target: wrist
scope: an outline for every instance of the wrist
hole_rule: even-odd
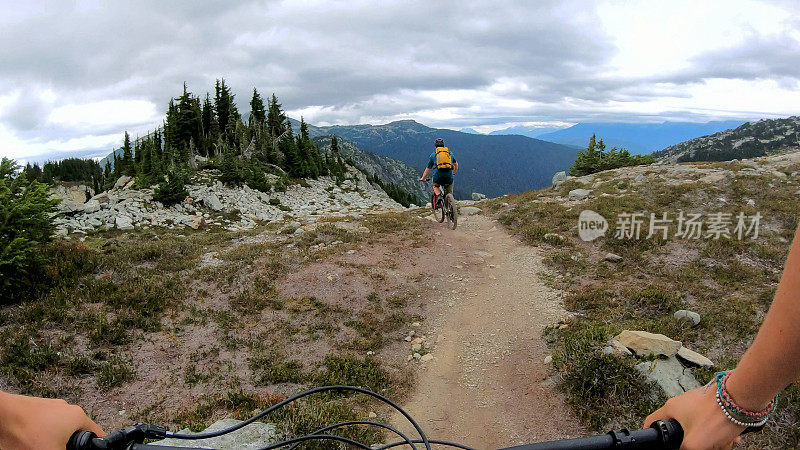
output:
[[[768,393],[759,393],[757,389],[753,389],[752,383],[747,383],[744,374],[737,371],[733,371],[727,381],[726,388],[729,394],[741,407],[751,411],[761,411],[767,408],[774,399],[775,395]]]

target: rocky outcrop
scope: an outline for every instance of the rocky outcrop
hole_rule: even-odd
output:
[[[50,195],[52,199],[56,199],[60,201],[57,207],[59,212],[66,213],[73,213],[71,212],[82,210],[85,202],[94,195],[93,189],[83,184],[69,183],[57,185],[53,188]]]
[[[96,229],[113,228],[128,230],[138,227],[197,228],[205,226],[220,226],[232,230],[252,228],[259,222],[280,221],[287,217],[311,221],[320,216],[351,216],[371,212],[378,212],[405,209],[389,197],[383,190],[370,184],[361,172],[352,170],[348,179],[338,185],[333,179],[325,177],[315,180],[306,180],[305,185],[290,185],[283,191],[260,192],[246,186],[234,188],[224,186],[216,179],[219,174],[214,171],[204,171],[197,174],[192,183],[186,186],[190,196],[184,202],[167,207],[154,200],[152,189],[133,189],[134,179],[122,176],[112,189],[94,196],[89,201],[72,204],[71,215],[63,214],[55,218],[59,233],[86,232]]]

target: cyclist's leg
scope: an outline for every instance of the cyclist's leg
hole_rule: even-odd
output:
[[[434,182],[432,184],[435,195],[438,196],[440,195],[440,186],[438,183]]]
[[[445,194],[445,195],[449,194],[453,194],[454,188],[453,189],[453,184],[452,182],[444,186]]]

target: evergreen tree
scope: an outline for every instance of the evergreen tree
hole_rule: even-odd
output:
[[[135,175],[135,168],[134,164],[131,144],[129,135],[126,130],[124,136],[123,150],[123,154],[121,164],[120,173],[123,175],[127,175],[131,176]]]
[[[0,305],[25,299],[31,296],[37,291],[36,287],[44,275],[44,267],[47,261],[43,250],[45,245],[51,241],[54,229],[53,215],[57,201],[51,199],[48,185],[26,177],[13,160],[3,158],[0,162]]]
[[[291,125],[292,124],[288,123],[286,132],[284,136],[280,141],[280,149],[284,156],[283,166],[282,168],[291,176],[297,178],[303,177],[303,162],[293,135]]]
[[[214,107],[216,114],[220,130],[228,142],[232,143],[234,138],[235,126],[235,122],[240,121],[241,117],[234,102],[234,95],[226,84],[224,79],[218,79],[215,86],[215,103]]]
[[[249,120],[249,124],[252,130],[254,125],[262,125],[262,126],[266,124],[266,112],[264,103],[262,98],[255,88],[253,90],[253,96],[250,102],[251,110],[251,114]]]
[[[275,139],[280,137],[286,130],[286,125],[287,117],[281,109],[281,104],[278,103],[275,94],[273,93],[269,103],[267,122],[271,136]]]

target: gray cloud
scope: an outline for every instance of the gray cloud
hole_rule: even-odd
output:
[[[236,3],[221,1],[161,1],[80,3],[76,6],[26,6],[16,3],[13,8],[39,8],[31,14],[16,14],[0,34],[0,96],[19,90],[23,97],[5,110],[0,122],[21,137],[43,141],[81,136],[81,131],[45,125],[51,105],[33,98],[36,89],[50,88],[62,104],[118,99],[150,100],[164,110],[170,98],[179,94],[184,80],[197,95],[213,89],[214,78],[225,77],[236,93],[240,109],[246,110],[253,85],[266,95],[274,91],[287,109],[297,110],[316,105],[326,107],[314,119],[336,124],[417,115],[436,108],[455,108],[459,117],[432,118],[430,124],[453,126],[502,123],[516,121],[636,120],[631,114],[601,108],[607,101],[639,102],[661,97],[686,97],[684,87],[713,77],[750,79],[777,78],[787,85],[797,83],[800,56],[792,36],[757,37],[738,47],[715,51],[692,59],[690,68],[654,77],[605,77],[601,75],[617,51],[613,39],[601,31],[594,11],[595,3],[588,0],[565,2],[550,0],[533,2],[429,1],[342,2],[300,6],[297,2],[255,1]],[[509,86],[491,95],[503,100],[532,102],[532,111],[524,112],[483,101],[492,85],[505,80]],[[476,98],[461,96],[436,101],[424,92],[458,89],[475,93]],[[712,113],[688,112],[655,114],[664,119],[713,117]],[[95,132],[100,135],[113,131],[110,126]],[[578,105],[565,105],[565,99],[577,100]],[[123,128],[143,124],[118,124]]]

